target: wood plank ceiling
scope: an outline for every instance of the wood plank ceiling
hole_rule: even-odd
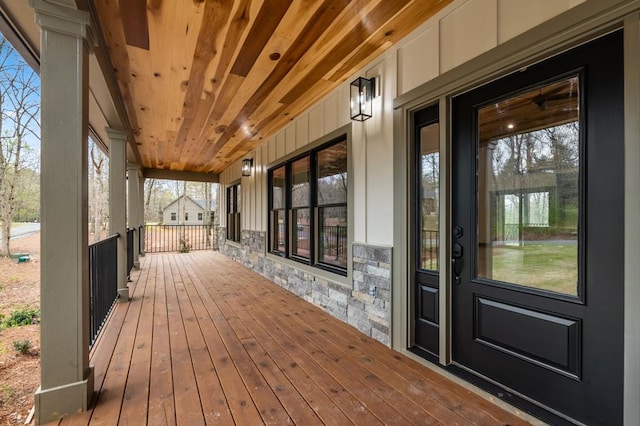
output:
[[[92,0],[92,7],[101,30],[142,162],[144,168],[218,173],[253,149],[376,57],[453,0]]]

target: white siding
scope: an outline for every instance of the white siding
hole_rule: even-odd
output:
[[[163,224],[170,225],[191,225],[202,224],[204,221],[204,209],[188,197],[187,199],[185,208],[183,204],[184,202],[182,197],[172,203],[163,210]],[[171,213],[176,213],[176,221],[171,220]],[[184,212],[188,213],[188,220],[184,220]],[[202,220],[198,220],[198,213],[202,213]]]

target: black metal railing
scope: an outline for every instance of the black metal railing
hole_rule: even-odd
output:
[[[439,231],[435,230],[422,230],[421,263],[421,267],[424,269],[438,271],[439,269]]]
[[[146,225],[144,231],[145,235],[144,242],[144,253],[174,252],[187,252],[195,250],[203,250],[212,249],[213,235],[213,225]]]
[[[337,263],[342,266],[346,266],[347,250],[347,226],[341,226],[322,226],[320,233],[320,259],[327,262],[329,258],[333,258],[336,262],[329,262],[332,263]]]
[[[144,227],[143,225],[140,225],[137,230],[138,234],[138,252],[140,255],[144,254],[144,241],[143,237]]]
[[[90,302],[89,300],[90,314],[90,347],[94,343],[108,315],[118,296],[117,287],[117,241],[120,236],[117,234],[89,246]]]
[[[134,265],[134,248],[135,228],[128,228],[127,231],[127,278],[129,279],[132,270]]]

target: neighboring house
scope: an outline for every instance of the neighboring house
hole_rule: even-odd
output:
[[[207,224],[211,222],[206,217],[205,200],[195,200],[188,196],[184,197],[180,196],[165,207],[162,214],[163,219],[162,222],[165,225],[188,225]],[[212,218],[213,210],[212,210],[209,215]]]

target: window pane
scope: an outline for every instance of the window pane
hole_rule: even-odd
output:
[[[235,193],[236,191],[235,198],[235,203],[234,208],[235,208],[234,212],[240,212],[241,210],[241,185],[239,184],[235,186]]]
[[[235,194],[234,187],[232,186],[228,188],[227,189],[227,213],[231,213],[235,211]]]
[[[331,146],[318,152],[317,158],[318,184],[317,193],[318,205],[347,203],[347,143],[344,141]]]
[[[272,240],[271,243],[271,249],[278,252],[285,253],[285,229],[284,210],[277,210],[272,212],[271,231]]]
[[[420,195],[421,237],[419,243],[421,256],[420,265],[422,269],[439,271],[439,234],[438,230],[439,218],[439,124],[435,123],[422,128],[420,132]]]
[[[285,207],[285,167],[283,166],[279,168],[272,171],[272,180],[271,184],[272,192],[272,209],[280,209]]]
[[[306,258],[309,258],[310,254],[310,211],[307,207],[302,209],[297,209],[293,210],[293,225],[292,248],[291,250],[292,254]]]
[[[310,165],[309,167],[310,160],[308,156],[292,163],[291,170],[291,201],[292,207],[305,207],[309,206],[310,192]]]
[[[579,185],[580,146],[578,77],[572,77],[530,91],[479,109],[478,186],[478,244],[477,270],[480,277],[577,296],[578,269]]]
[[[347,208],[346,206],[319,208],[319,230],[318,235],[319,239],[318,244],[318,262],[346,268],[347,264]]]

